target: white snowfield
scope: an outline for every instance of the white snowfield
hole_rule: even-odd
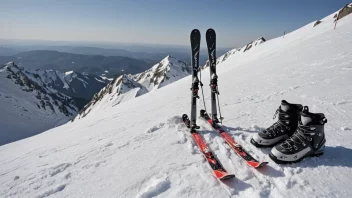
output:
[[[198,119],[201,134],[227,170],[237,177],[222,183],[215,178],[188,131],[183,125],[180,116],[190,111],[190,91],[191,77],[186,77],[167,86],[82,119],[53,129],[36,136],[0,147],[0,197],[137,197],[141,198],[152,197],[325,197],[352,197],[351,179],[352,175],[352,49],[352,15],[346,16],[338,22],[336,30],[333,30],[332,14],[314,28],[312,23],[285,36],[267,41],[244,53],[236,52],[218,66],[220,99],[225,129],[254,156],[260,160],[270,162],[267,166],[257,170],[246,166],[243,160],[235,154],[231,148],[225,144],[224,140],[203,121]],[[324,113],[328,120],[325,129],[327,141],[324,155],[317,158],[308,158],[299,163],[288,165],[277,165],[267,156],[271,149],[259,149],[250,144],[250,138],[257,132],[273,123],[272,116],[283,98],[292,103],[308,105],[311,111]],[[206,104],[209,110],[210,100],[209,86],[204,86]],[[202,75],[204,85],[209,83],[209,71],[205,68]],[[200,99],[197,107],[202,108],[202,103]]]

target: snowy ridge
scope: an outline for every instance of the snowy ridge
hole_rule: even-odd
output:
[[[130,100],[134,98],[143,95],[149,91],[142,85],[136,82],[126,75],[121,75],[93,96],[93,98],[79,113],[73,120],[83,118],[89,114],[94,114],[92,112],[105,110],[113,107],[119,104]]]
[[[223,55],[217,58],[217,63],[215,64],[219,64],[226,60],[228,57],[239,51],[239,50],[235,48],[236,49],[233,49],[229,51]]]
[[[14,62],[10,62],[0,69],[0,118],[0,125],[3,127],[0,133],[0,145],[6,143],[33,135],[66,122],[74,115],[76,114],[78,110],[73,100],[68,96],[50,87],[39,77],[37,73],[33,73],[17,66]],[[18,122],[14,122],[13,120],[18,120]]]
[[[231,56],[240,52],[244,53],[252,48],[257,46],[265,42],[266,40],[262,37],[261,37],[257,39],[244,46],[241,48],[235,48],[231,50],[217,58],[216,63],[217,65],[225,61]],[[201,68],[203,69],[207,68],[209,63],[209,61],[207,60],[205,65]]]
[[[256,46],[261,44],[265,42],[266,40],[262,37],[261,37],[257,39],[248,44],[240,49],[241,52],[245,52],[249,50],[254,47],[256,47]]]
[[[130,100],[146,93],[153,90],[163,87],[176,81],[190,74],[190,66],[183,62],[178,60],[171,56],[167,56],[159,63],[155,65],[150,69],[142,73],[134,75],[123,75],[117,78],[105,87],[101,89],[99,93],[95,94],[93,98],[84,108],[73,120],[79,119],[85,117],[93,112],[104,110],[115,106],[121,103],[126,102]]]
[[[132,76],[132,79],[138,82],[147,88],[149,91],[163,87],[180,79],[191,74],[191,69],[189,65],[182,61],[178,60],[175,58],[171,56],[167,56],[159,63],[155,65],[150,69],[142,73],[138,74]]]
[[[208,124],[198,119],[199,131],[217,157],[228,171],[237,175],[232,181],[220,182],[215,179],[188,131],[183,125],[180,116],[184,113],[189,113],[191,77],[186,77],[165,87],[136,98],[113,108],[107,108],[83,119],[50,130],[37,136],[0,147],[0,197],[104,197],[249,197],[253,198],[270,197],[351,197],[352,193],[350,186],[352,171],[352,161],[349,157],[352,153],[352,82],[352,16],[346,16],[340,20],[335,31],[332,26],[333,14],[318,26],[313,27],[313,22],[282,37],[272,39],[243,53],[234,53],[218,66],[220,97],[225,130],[260,161],[269,161],[268,165],[262,169],[256,170],[249,168]],[[277,165],[267,156],[271,149],[258,149],[249,143],[254,134],[273,123],[272,117],[282,99],[309,106],[312,112],[325,114],[328,120],[324,130],[327,141],[324,155],[317,158],[308,158],[299,163],[290,165]],[[210,90],[204,88],[208,110],[210,103]],[[202,74],[204,82],[209,81],[209,72],[207,68]],[[200,101],[197,108],[203,107]]]
[[[112,80],[98,76],[82,74],[72,71],[67,72],[63,73],[58,71],[52,70],[29,70],[30,72],[35,74],[35,78],[42,81],[42,82],[56,90],[57,90],[67,95],[77,98],[82,98],[86,100],[90,100],[95,93],[108,84]]]

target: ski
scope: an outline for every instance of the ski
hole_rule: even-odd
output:
[[[195,29],[191,31],[190,37],[192,56],[191,60],[192,64],[192,85],[191,89],[192,93],[191,96],[191,119],[186,115],[188,114],[183,114],[182,119],[187,128],[189,128],[193,138],[201,151],[206,160],[212,169],[214,174],[216,178],[220,180],[224,180],[229,179],[235,177],[235,175],[227,173],[227,172],[220,163],[215,157],[206,144],[200,135],[196,130],[200,127],[196,125],[197,109],[197,99],[199,99],[198,93],[200,81],[198,77],[199,65],[199,59],[200,41],[201,37],[200,33],[198,29]]]
[[[218,123],[219,121],[217,117],[216,94],[217,95],[219,94],[218,87],[218,77],[216,73],[216,35],[215,30],[211,29],[208,29],[206,33],[206,40],[208,52],[208,56],[210,72],[210,78],[211,98],[211,114],[212,120],[213,120]],[[221,117],[220,120],[222,119]]]
[[[187,128],[190,128],[190,132],[198,147],[202,153],[204,157],[212,169],[214,174],[217,179],[222,180],[226,180],[235,177],[235,175],[233,174],[229,174],[224,168],[219,161],[210,150],[200,135],[195,129],[191,127],[191,122],[188,117],[187,114],[183,114],[182,119]]]
[[[192,93],[191,98],[191,114],[190,119],[191,123],[190,124],[192,128],[200,128],[196,125],[197,109],[197,99],[199,99],[198,93],[199,87],[198,70],[199,72],[199,55],[200,45],[201,35],[198,29],[193,29],[190,35],[190,39],[192,55],[191,59],[192,67],[192,85],[191,89]]]
[[[246,161],[247,165],[248,165],[254,168],[257,168],[265,166],[269,162],[259,162],[244,150],[241,145],[238,144],[218,123],[213,122],[213,121],[205,110],[201,110],[200,112],[200,116],[206,120],[212,127],[212,128],[220,134],[225,140],[230,147],[233,148],[236,153]]]

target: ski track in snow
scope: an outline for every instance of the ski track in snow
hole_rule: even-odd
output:
[[[349,186],[352,170],[352,160],[347,156],[352,156],[352,136],[351,132],[352,108],[351,70],[352,50],[350,46],[352,39],[352,15],[340,20],[336,30],[332,30],[330,22],[325,22],[314,28],[309,25],[287,35],[283,38],[272,39],[244,53],[236,52],[218,66],[221,111],[225,118],[223,128],[254,157],[261,161],[269,161],[268,165],[259,169],[250,168],[245,163],[206,122],[199,118],[200,134],[228,172],[236,174],[236,178],[222,182],[217,180],[180,117],[184,112],[189,114],[190,92],[190,76],[176,82],[130,101],[99,112],[73,123],[69,123],[33,137],[0,147],[0,197],[186,197],[343,197],[352,197],[352,191]],[[295,103],[301,103],[310,107],[310,111],[324,113],[328,120],[325,129],[327,141],[324,156],[308,158],[297,164],[281,165],[275,164],[268,156],[270,149],[259,149],[249,143],[252,136],[275,122],[272,118],[282,99]],[[209,111],[209,89],[204,87],[206,104]],[[207,68],[203,73],[203,82],[210,82]],[[202,101],[199,99],[198,109],[202,108]]]

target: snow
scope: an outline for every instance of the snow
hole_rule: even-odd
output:
[[[156,64],[150,69],[146,71],[136,75],[132,76],[132,79],[143,85],[145,87],[150,91],[163,87],[180,79],[186,76],[190,75],[190,66],[183,62],[171,56],[166,56],[162,61],[157,64]]]
[[[224,117],[224,127],[232,137],[247,149],[250,153],[261,161],[269,161],[268,166],[257,170],[250,168],[225,144],[223,139],[204,122],[198,119],[202,136],[228,171],[235,174],[236,178],[222,183],[215,179],[188,131],[183,125],[180,116],[189,112],[191,77],[185,77],[161,89],[155,90],[127,102],[97,112],[84,118],[47,131],[39,135],[0,147],[0,197],[189,197],[352,197],[350,185],[352,174],[352,122],[352,49],[349,45],[352,41],[352,16],[347,16],[341,19],[337,28],[333,29],[333,16],[328,16],[323,23],[315,27],[309,24],[285,36],[270,40],[243,53],[234,53],[219,65],[218,69],[221,111]],[[277,165],[267,156],[271,149],[259,149],[248,143],[254,134],[273,123],[272,117],[282,99],[310,106],[311,112],[323,112],[328,120],[325,129],[327,141],[324,155],[317,158],[309,158],[293,165]],[[205,98],[208,110],[210,103],[209,88],[204,86]],[[209,82],[209,70],[202,70],[203,82]],[[198,101],[198,108],[202,108],[202,102]]]
[[[79,119],[86,117],[89,114],[91,117],[94,112],[104,111],[121,103],[123,103],[133,99],[142,95],[148,92],[146,88],[137,82],[133,81],[129,76],[125,75],[121,75],[102,89],[98,93],[94,95],[92,101],[86,105],[82,111],[75,117]]]
[[[17,74],[17,76],[22,78],[24,77],[20,75],[22,71],[11,62],[4,67],[2,69],[0,73],[0,115],[0,145],[37,134],[58,125],[66,123],[70,118],[61,113],[58,106],[61,105],[60,101],[56,101],[58,105],[57,107],[54,103],[52,96],[40,92],[39,94],[42,98],[47,97],[47,100],[42,101],[45,102],[46,109],[44,109],[40,103],[41,101],[37,98],[38,94],[38,90],[28,91],[28,87],[17,85],[13,79],[6,78],[11,73],[6,69],[8,69]],[[32,74],[26,71],[23,71],[27,77],[38,83],[45,91],[45,93],[56,93],[57,91],[47,87],[46,88],[42,87],[42,82],[38,81]],[[52,104],[53,110],[46,104]],[[72,109],[68,109],[69,113],[74,113]]]
[[[73,71],[67,71],[69,72],[65,72],[65,76],[70,75],[75,72]]]

